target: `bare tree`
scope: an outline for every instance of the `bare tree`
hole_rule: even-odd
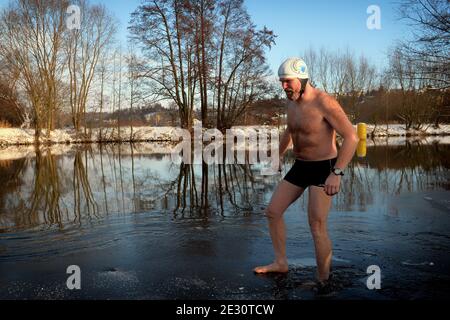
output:
[[[320,59],[320,51],[319,54],[319,58],[317,52],[312,48],[314,47],[309,47],[305,52],[303,56],[307,65],[308,65],[309,79],[310,83],[315,84],[316,84],[317,81],[319,77],[317,73],[317,71],[320,69],[321,63],[317,60]]]
[[[274,42],[274,34],[265,28],[261,30],[256,30],[244,8],[242,0],[223,0],[219,1],[201,0],[155,0],[148,1],[134,12],[130,29],[133,37],[141,46],[147,59],[147,63],[141,65],[141,76],[150,80],[150,87],[152,94],[174,102],[178,107],[183,128],[192,128],[194,108],[200,101],[201,118],[203,122],[207,122],[208,109],[215,109],[217,126],[223,128],[229,126],[257,96],[263,92],[262,88],[267,74],[263,52]]]
[[[213,50],[213,38],[215,29],[216,1],[214,0],[197,0],[193,1],[185,1],[185,3],[190,3],[189,12],[190,19],[184,19],[184,21],[191,25],[193,30],[193,43],[195,43],[196,69],[198,76],[200,99],[201,118],[203,125],[208,126],[208,96],[211,74],[214,67],[211,57],[211,52]]]
[[[317,69],[317,81],[321,84],[323,89],[327,92],[331,89],[330,86],[330,78],[331,78],[330,74],[332,66],[330,64],[331,58],[332,58],[330,53],[326,49],[322,47],[319,52],[317,64],[318,64]]]
[[[390,53],[389,68],[389,76],[393,79],[394,85],[400,90],[393,93],[391,98],[392,108],[396,114],[397,118],[405,124],[405,129],[408,130],[413,126],[415,121],[417,118],[417,111],[415,107],[416,95],[415,90],[417,86],[416,75],[415,77],[416,70],[414,66],[414,63],[409,56],[407,56],[401,48],[397,47]]]
[[[183,128],[191,128],[193,121],[194,98],[198,79],[198,70],[194,70],[196,64],[194,43],[190,42],[190,38],[185,35],[193,32],[184,21],[185,14],[182,15],[185,1],[177,0],[156,0],[144,2],[132,15],[132,21],[130,27],[131,37],[136,43],[140,44],[148,61],[140,65],[140,77],[147,79],[152,96],[175,102],[178,109]]]
[[[98,70],[98,71],[100,79],[99,105],[100,123],[99,135],[98,140],[101,141],[103,140],[103,131],[102,133],[103,125],[103,113],[105,102],[105,83],[107,80],[108,71],[107,66],[107,54],[103,53],[100,58],[100,62]]]
[[[349,99],[346,104],[348,110],[351,118],[355,119],[359,117],[359,110],[357,106],[364,94],[372,89],[376,73],[375,67],[371,66],[365,56],[360,56],[358,63],[353,54],[347,52],[344,58],[346,69],[346,73],[347,75],[345,83],[345,90]]]
[[[80,29],[69,30],[67,33],[67,42],[66,51],[68,59],[68,68],[70,88],[70,102],[73,126],[78,133],[82,125],[86,128],[85,122],[86,108],[99,59],[111,43],[116,29],[116,24],[113,19],[104,6],[96,5],[90,5],[86,0],[78,0],[75,2],[80,8],[82,20],[80,25]]]
[[[376,69],[363,54],[358,60],[355,56],[348,48],[343,54],[339,51],[332,52],[322,47],[318,53],[313,48],[308,48],[304,55],[310,71],[310,79],[315,79],[315,84],[327,92],[335,95],[337,99],[341,102],[352,119],[358,118],[359,114],[358,104],[360,103],[364,94],[373,89],[376,77]]]
[[[399,8],[400,17],[410,23],[414,30],[410,41],[401,42],[398,48],[403,54],[407,56],[419,72],[415,72],[411,74],[415,79],[421,81],[424,86],[431,85],[440,88],[449,88],[450,82],[450,5],[448,0],[403,0]]]
[[[8,80],[1,75],[0,76],[0,122],[5,121],[10,125],[19,126],[23,124],[25,120],[25,108],[19,100],[18,94],[14,86],[10,84]]]
[[[122,76],[123,68],[122,70],[123,65],[122,64],[123,56],[120,48],[118,51],[119,52],[119,56],[118,79],[118,83],[117,102],[118,111],[117,114],[117,126],[119,141],[121,138],[120,121],[122,102]]]
[[[392,81],[394,90],[389,94],[390,105],[397,118],[404,124],[406,129],[421,129],[427,124],[438,127],[444,111],[446,90],[433,87],[428,81],[424,81],[421,77],[423,70],[417,64],[411,56],[400,47],[395,47],[390,54],[389,67],[387,74]]]
[[[13,73],[20,75],[19,80],[27,95],[33,110],[33,115],[35,126],[35,137],[38,142],[42,127],[47,129],[47,136],[54,127],[55,114],[58,108],[58,89],[57,84],[62,75],[64,58],[62,54],[63,36],[65,28],[65,13],[68,5],[68,1],[45,0],[41,1],[33,0],[19,0],[5,9],[0,18],[0,57],[4,59],[12,69]]]
[[[274,43],[275,35],[265,27],[261,30],[256,30],[243,6],[243,0],[226,0],[220,3],[219,30],[217,52],[218,61],[217,70],[217,80],[215,86],[215,96],[217,100],[217,128],[224,129],[231,126],[236,119],[243,114],[246,108],[254,102],[257,97],[262,97],[264,90],[269,84],[265,80],[268,75],[268,69],[265,63],[264,51]]]
[[[138,84],[136,80],[138,76],[137,63],[138,59],[136,55],[132,46],[130,46],[128,55],[126,59],[128,71],[128,76],[129,98],[130,112],[131,116],[130,123],[130,141],[133,141],[133,132],[134,108],[139,98],[138,93]]]
[[[330,88],[331,92],[335,94],[337,99],[345,93],[345,85],[348,77],[347,72],[346,58],[338,52],[331,57],[330,62]]]

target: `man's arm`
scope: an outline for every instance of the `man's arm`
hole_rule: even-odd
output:
[[[291,135],[289,131],[289,128],[286,128],[280,139],[279,150],[279,154],[280,158],[282,158],[292,143],[292,140]]]
[[[336,131],[344,140],[339,152],[337,161],[335,165],[335,168],[345,169],[353,158],[358,142],[358,138],[355,130],[339,103],[333,98],[327,95],[323,99],[322,106],[325,118]],[[340,189],[341,176],[337,176],[332,172],[325,183],[324,191],[328,196],[332,196],[338,193]]]
[[[336,168],[345,169],[352,159],[355,153],[359,139],[358,138],[355,129],[340,105],[335,99],[328,95],[324,97],[322,105],[324,112],[324,117],[343,139],[343,143],[340,149],[337,161],[335,165]]]

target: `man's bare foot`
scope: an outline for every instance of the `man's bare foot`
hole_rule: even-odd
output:
[[[287,273],[288,271],[288,264],[286,263],[281,263],[275,262],[269,265],[256,267],[253,271],[260,274],[263,273]]]

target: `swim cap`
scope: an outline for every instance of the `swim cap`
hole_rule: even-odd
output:
[[[309,79],[308,69],[306,64],[303,59],[298,58],[294,57],[286,60],[280,67],[278,71],[279,78],[285,78],[289,79],[290,78]]]

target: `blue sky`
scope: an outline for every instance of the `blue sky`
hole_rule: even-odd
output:
[[[334,50],[339,49],[344,50],[348,48],[358,56],[362,53],[381,69],[387,64],[386,54],[389,48],[398,39],[404,39],[408,33],[407,27],[403,21],[399,21],[396,12],[395,0],[276,0],[245,0],[245,4],[252,19],[259,27],[266,26],[278,35],[275,46],[267,54],[268,62],[274,73],[284,58],[300,55],[310,46],[317,49],[324,47]],[[95,3],[102,3],[113,12],[121,23],[119,39],[126,41],[126,29],[130,15],[140,4],[142,0],[90,0]],[[381,30],[367,30],[366,23],[368,16],[367,9],[370,5],[378,5],[381,10]],[[0,0],[0,6],[5,5],[8,0]]]
[[[272,69],[276,70],[278,64],[284,59],[293,55],[299,55],[310,46],[317,49],[324,47],[333,50],[338,49],[345,50],[347,47],[358,55],[364,53],[371,61],[379,66],[384,66],[387,62],[386,53],[395,40],[404,38],[407,30],[403,22],[398,21],[395,6],[392,0],[298,0],[292,1],[280,0],[276,1],[262,0],[245,0],[249,12],[252,16],[255,23],[259,26],[265,25],[278,35],[276,46],[268,54],[268,59]],[[371,5],[378,5],[381,10],[381,30],[369,30],[365,24],[369,16],[366,9]]]

